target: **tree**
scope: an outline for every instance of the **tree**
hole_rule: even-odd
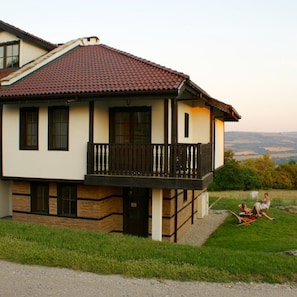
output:
[[[248,166],[246,166],[242,165],[243,178],[244,184],[244,190],[249,190],[258,189],[262,187],[262,179],[260,175],[257,172],[255,168]]]
[[[243,174],[240,163],[236,160],[234,158],[234,154],[232,150],[228,150],[225,152],[224,159],[224,163],[225,163],[224,167],[220,168],[215,174],[214,180],[208,187],[209,190],[217,191],[222,190],[242,190],[244,187],[244,183]]]
[[[271,188],[273,185],[274,180],[273,177],[275,169],[275,163],[274,161],[270,159],[270,155],[269,154],[265,154],[261,157],[247,161],[245,164],[249,164],[249,166],[254,168],[262,181],[262,187],[265,188]]]

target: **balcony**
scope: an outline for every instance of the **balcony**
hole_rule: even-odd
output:
[[[120,144],[88,143],[88,158],[87,173],[85,183],[90,184],[113,185],[147,187],[152,187],[194,189],[204,188],[212,179],[212,147],[211,143],[205,144],[133,144]]]

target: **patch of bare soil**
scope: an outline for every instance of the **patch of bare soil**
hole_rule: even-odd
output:
[[[282,206],[278,207],[275,208],[279,208],[277,209],[282,210],[293,214],[297,214],[297,206]]]

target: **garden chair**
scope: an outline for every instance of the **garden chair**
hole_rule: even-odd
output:
[[[230,212],[231,214],[236,221],[238,225],[249,225],[253,222],[255,221],[255,217],[242,217],[231,211]]]

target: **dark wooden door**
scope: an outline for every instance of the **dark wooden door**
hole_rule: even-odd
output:
[[[123,225],[124,233],[127,234],[143,237],[148,237],[148,208],[149,194],[149,190],[144,188],[124,188],[124,208]]]

